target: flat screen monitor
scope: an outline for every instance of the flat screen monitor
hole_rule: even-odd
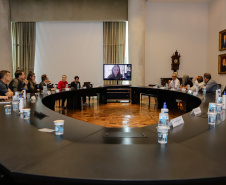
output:
[[[104,80],[129,80],[129,82],[132,78],[132,64],[104,64],[103,68],[103,72]]]

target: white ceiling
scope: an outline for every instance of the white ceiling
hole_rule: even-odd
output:
[[[206,2],[207,3],[211,1],[212,0],[147,0],[147,2]]]

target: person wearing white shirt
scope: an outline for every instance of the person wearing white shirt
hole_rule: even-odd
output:
[[[192,91],[193,89],[193,92],[196,91],[196,84],[198,87],[198,91],[200,91],[202,87],[205,83],[204,81],[203,83],[203,77],[202,76],[198,76],[194,84],[191,88]]]
[[[175,88],[180,87],[180,82],[177,78],[177,74],[175,73],[173,73],[172,76],[172,80],[170,81],[169,79],[169,88],[177,89]]]
[[[198,80],[196,79],[200,76],[195,76],[195,80],[193,84],[195,85],[198,84]]]

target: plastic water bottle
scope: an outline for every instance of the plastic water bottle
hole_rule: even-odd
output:
[[[68,84],[66,84],[66,88],[68,88]]]
[[[221,97],[221,90],[217,87],[216,93],[215,102],[217,102],[218,97]]]
[[[161,113],[167,113],[168,115],[169,110],[167,108],[166,102],[164,102],[163,107],[161,110]]]
[[[155,84],[155,88],[158,88],[158,84],[156,82]]]
[[[79,90],[79,83],[77,83],[77,90]]]
[[[196,85],[196,90],[197,94],[199,90],[199,87],[197,83]]]
[[[206,87],[204,85],[203,90],[203,96],[206,96]]]
[[[168,90],[169,86],[168,88],[168,83],[166,83],[166,90]]]
[[[23,98],[26,99],[26,90],[27,89],[23,88]]]
[[[22,98],[22,94],[20,94],[19,103],[19,113],[23,113],[24,105],[24,99]]]
[[[224,93],[222,97],[223,101],[222,99],[223,109],[226,109],[226,92],[224,90]]]
[[[189,92],[190,88],[190,85],[187,85],[187,89]]]
[[[47,86],[45,86],[47,85],[43,86],[43,93],[46,94],[47,94]]]

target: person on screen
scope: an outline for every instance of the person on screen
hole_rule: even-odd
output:
[[[108,76],[108,79],[117,80],[123,79],[122,78],[122,74],[120,73],[120,69],[119,65],[114,65],[112,69],[112,73]]]

